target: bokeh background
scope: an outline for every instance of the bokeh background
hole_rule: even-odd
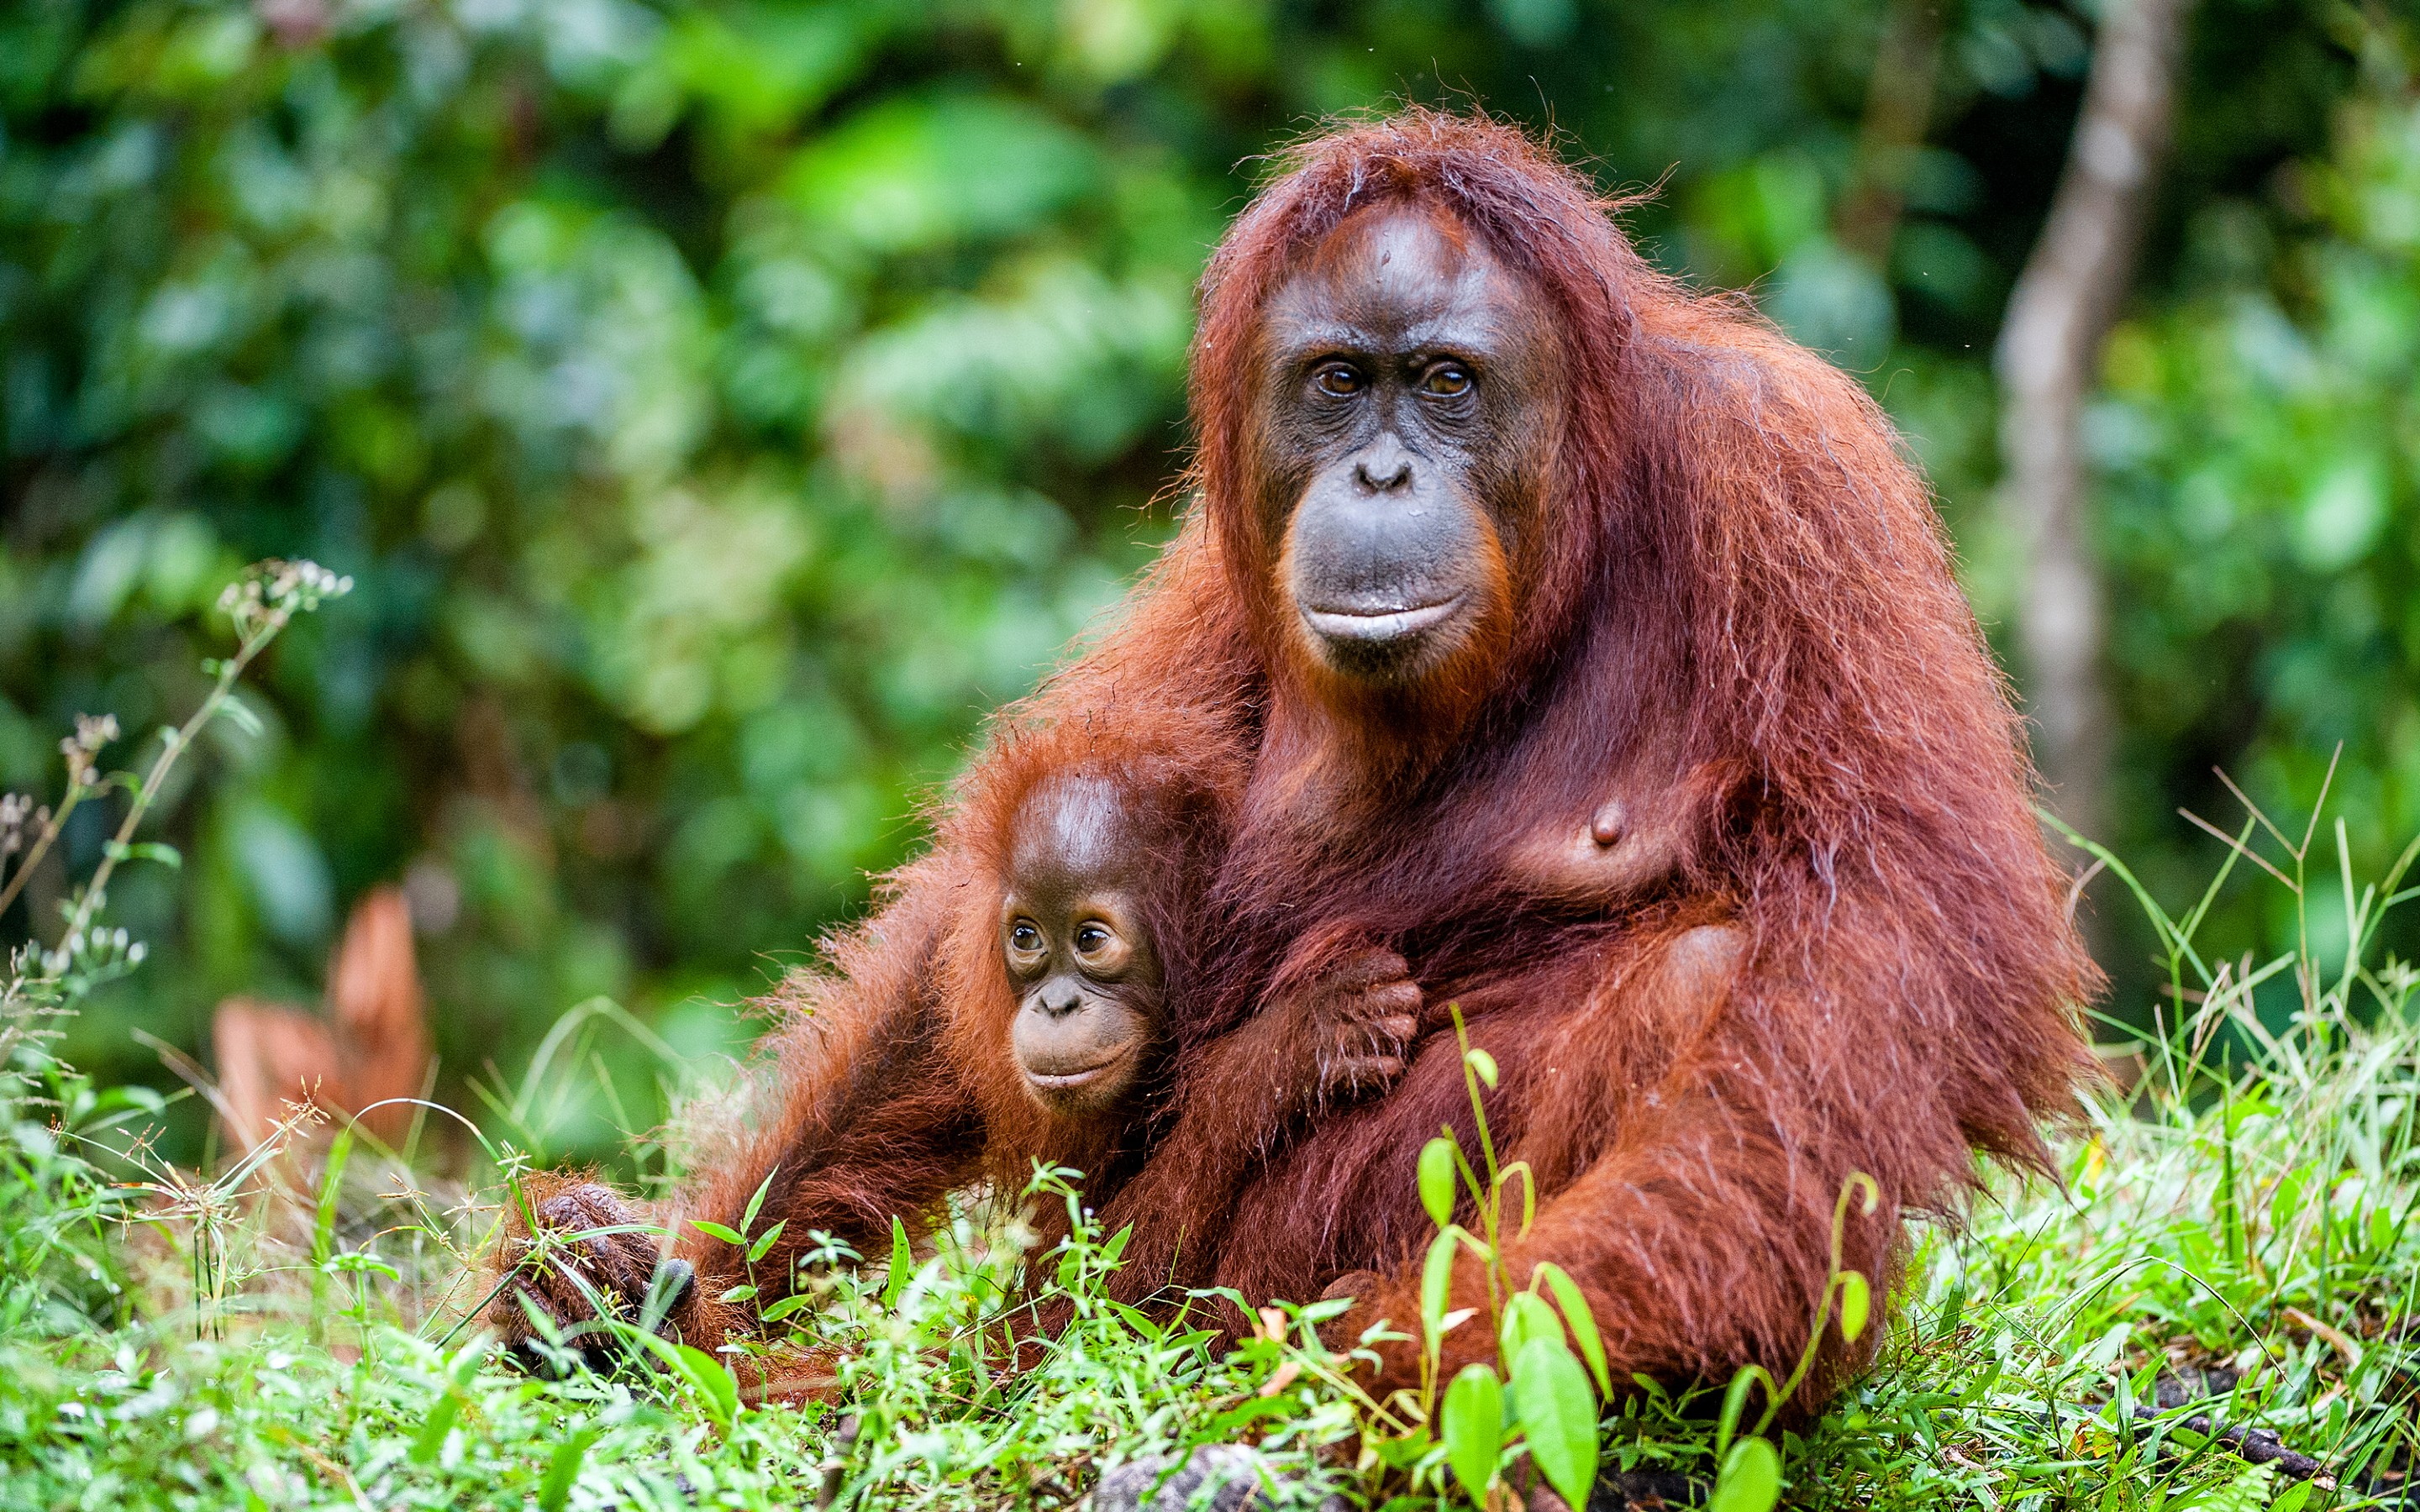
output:
[[[1653,259],[1704,285],[1736,287],[1869,383],[1932,473],[1978,611],[2006,648],[2024,540],[2000,505],[1993,347],[2067,156],[2098,18],[2081,0],[11,0],[0,25],[0,788],[54,793],[59,733],[83,710],[146,731],[193,706],[219,585],[246,560],[306,554],[361,585],[282,642],[248,700],[257,730],[222,723],[165,811],[183,868],[134,867],[114,890],[153,962],[71,1026],[66,1053],[107,1080],[164,1076],[134,1029],[197,1050],[222,995],[317,999],[333,934],[365,888],[401,880],[411,901],[444,1082],[512,1073],[567,1006],[607,993],[693,1056],[745,1041],[739,1007],[918,841],[917,805],[954,770],[987,708],[1025,689],[1133,577],[1170,528],[1193,278],[1272,151],[1330,116],[1408,100],[1476,106],[1555,131],[1608,191],[1648,192],[1628,221]],[[2206,0],[2191,13],[2170,155],[2084,426],[2093,468],[2086,529],[2110,611],[2101,663],[2118,720],[2104,835],[2171,899],[2207,876],[2217,850],[2174,810],[2232,817],[2214,764],[2284,811],[2306,807],[2333,749],[2355,869],[2373,869],[2420,825],[2420,39],[2408,8],[2322,0]],[[0,943],[50,928],[60,889],[98,856],[109,816],[96,807],[7,919]],[[2273,941],[2289,924],[2273,892],[2226,896],[2211,927],[2230,948]],[[2111,893],[2094,924],[2129,1007],[2147,944]],[[644,1101],[651,1072],[606,1067]]]

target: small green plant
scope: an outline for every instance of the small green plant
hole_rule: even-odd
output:
[[[2266,964],[2220,960],[2201,938],[2214,887],[2181,917],[2155,913],[2172,975],[2138,1087],[2091,1105],[2084,1136],[2054,1133],[2066,1180],[2058,1189],[1995,1173],[1967,1226],[1918,1231],[1887,1326],[1866,1277],[1842,1267],[1841,1233],[1873,1184],[1854,1177],[1835,1208],[1830,1276],[1796,1368],[1681,1392],[1610,1379],[1605,1343],[1573,1278],[1547,1265],[1513,1286],[1509,1263],[1538,1206],[1528,1167],[1499,1158],[1481,1102],[1497,1068],[1454,1015],[1471,1124],[1422,1147],[1418,1189],[1437,1227],[1422,1290],[1422,1388],[1374,1402],[1316,1331],[1346,1304],[1258,1306],[1229,1350],[1191,1304],[1166,1317],[1124,1306],[1103,1283],[1124,1257],[1064,1171],[1038,1170],[1024,1196],[1066,1208],[1065,1235],[1048,1246],[973,1194],[947,1203],[915,1250],[894,1224],[887,1270],[816,1234],[796,1274],[758,1273],[779,1245],[762,1197],[724,1230],[746,1302],[788,1287],[752,1336],[719,1358],[658,1337],[644,1305],[594,1326],[626,1345],[603,1369],[536,1380],[499,1362],[465,1264],[529,1164],[546,1165],[597,1033],[626,1032],[677,1077],[687,1069],[638,1021],[599,998],[566,1013],[517,1087],[479,1083],[492,1136],[462,1119],[474,1192],[351,1129],[198,1173],[159,1160],[141,1129],[159,1094],[95,1088],[48,1052],[50,1019],[141,953],[104,926],[102,892],[116,865],[172,856],[143,846],[119,811],[114,848],[44,936],[11,962],[0,1127],[0,1504],[170,1505],[715,1506],[930,1512],[1070,1507],[1118,1463],[1217,1443],[1279,1508],[1379,1504],[1398,1512],[1466,1497],[1496,1512],[1548,1488],[1580,1506],[1603,1467],[1731,1512],[1769,1512],[1783,1489],[1808,1508],[2193,1507],[2296,1512],[2372,1504],[2405,1483],[2420,1409],[2420,1037],[2413,970],[2380,950],[2419,845],[2371,888],[2318,861],[2327,832],[2253,819],[2222,858],[2220,884],[2284,883],[2297,912],[2298,949]],[[303,569],[269,566],[229,598],[240,636],[217,699],[310,594]],[[1776,1427],[1834,1321],[1847,1337],[1884,1332],[1879,1360],[1813,1422]],[[148,808],[168,766],[104,776],[112,726],[87,719],[68,741],[68,795]],[[0,888],[55,849],[57,814],[14,798],[0,807]],[[2247,1467],[2211,1422],[2273,1428],[2304,1461]],[[622,1118],[641,1181],[673,1180],[674,1150]],[[807,1406],[739,1388],[782,1370],[814,1386]],[[2343,884],[2342,911],[2303,919],[2330,872]],[[1485,1328],[1495,1350],[1449,1350],[1455,1330]],[[2210,1394],[2167,1407],[2180,1377]],[[1450,1352],[1501,1360],[1446,1373]],[[162,741],[184,751],[200,723]]]
[[[1487,1506],[1502,1483],[1502,1473],[1522,1452],[1567,1504],[1584,1508],[1597,1470],[1599,1402],[1611,1397],[1613,1387],[1600,1329],[1576,1282],[1551,1261],[1534,1266],[1526,1288],[1514,1288],[1504,1258],[1510,1189],[1517,1178],[1521,1201],[1512,1238],[1525,1236],[1536,1215],[1535,1179],[1527,1162],[1500,1163],[1484,1111],[1482,1090],[1496,1087],[1499,1072],[1490,1053],[1472,1044],[1458,1005],[1450,1005],[1480,1155],[1474,1165],[1450,1125],[1423,1147],[1417,1168],[1420,1200],[1437,1229],[1424,1258],[1420,1297],[1422,1367],[1419,1425],[1398,1441],[1391,1455],[1418,1476],[1444,1466],[1477,1504]],[[1439,1389],[1445,1336],[1475,1320],[1478,1307],[1451,1308],[1457,1257],[1466,1253],[1477,1260],[1486,1287],[1485,1310],[1502,1365],[1468,1364]],[[1476,1226],[1467,1227],[1454,1217],[1466,1192]]]
[[[1779,1497],[1783,1459],[1766,1434],[1777,1416],[1803,1384],[1817,1361],[1836,1304],[1842,1340],[1852,1343],[1861,1337],[1869,1321],[1872,1303],[1870,1284],[1863,1273],[1844,1266],[1845,1226],[1852,1201],[1858,1201],[1860,1215],[1871,1216],[1879,1202],[1880,1189],[1869,1175],[1854,1171],[1844,1181],[1837,1199],[1831,1228],[1829,1269],[1808,1339],[1790,1376],[1778,1384],[1761,1365],[1748,1365],[1735,1373],[1726,1392],[1713,1447],[1719,1473],[1710,1504],[1714,1512],[1766,1512]],[[1746,1435],[1738,1432],[1752,1393],[1761,1387],[1765,1406]]]
[[[87,804],[118,797],[124,810],[92,872],[64,898],[57,935],[45,947],[39,933],[12,954],[0,980],[0,1110],[13,1128],[4,1147],[16,1196],[75,1222],[41,1224],[4,1243],[9,1263],[0,1273],[0,1317],[22,1318],[75,1295],[88,1312],[96,1287],[112,1303],[123,1297],[101,1235],[141,1197],[155,1199],[149,1220],[188,1223],[196,1329],[213,1331],[219,1306],[234,1284],[228,1240],[239,1196],[295,1126],[316,1115],[300,1110],[270,1143],[214,1180],[197,1181],[149,1157],[144,1140],[111,1148],[99,1142],[165,1105],[159,1094],[137,1088],[101,1092],[50,1053],[58,1024],[102,986],[134,970],[146,957],[145,944],[103,922],[111,881],[125,861],[182,865],[174,847],[136,839],[176,767],[209,724],[222,717],[256,732],[257,720],[234,693],[240,677],[297,617],[350,590],[351,581],[312,563],[269,560],[228,584],[217,604],[236,631],[234,655],[203,663],[212,686],[188,719],[160,731],[158,749],[144,771],[105,769],[102,755],[121,734],[114,716],[80,716],[61,745],[66,782],[56,804],[42,806],[24,795],[0,795],[0,913],[8,909],[55,847],[71,814]],[[144,1175],[135,1181],[106,1180],[81,1151],[104,1149]],[[44,1107],[54,1117],[48,1131],[23,1116]],[[72,1274],[62,1286],[56,1268],[64,1262]]]
[[[1576,1281],[1552,1261],[1533,1266],[1526,1288],[1514,1288],[1505,1259],[1512,1187],[1518,1180],[1520,1207],[1511,1238],[1525,1237],[1535,1217],[1535,1180],[1526,1161],[1500,1162],[1485,1115],[1481,1091],[1496,1087],[1499,1071],[1491,1054],[1472,1044],[1458,1005],[1450,1004],[1480,1158],[1474,1164],[1450,1125],[1423,1147],[1417,1170],[1421,1203],[1437,1228],[1424,1257],[1421,1291],[1422,1364],[1421,1424],[1398,1437],[1387,1457],[1419,1476],[1441,1464],[1477,1504],[1492,1507],[1500,1498],[1506,1471],[1524,1451],[1540,1475],[1573,1507],[1585,1506],[1600,1460],[1599,1407],[1614,1401],[1614,1386],[1600,1328]],[[1869,1215],[1880,1198],[1871,1178],[1853,1172],[1838,1196],[1833,1219],[1829,1270],[1807,1346],[1786,1381],[1752,1365],[1737,1372],[1726,1394],[1713,1449],[1719,1470],[1711,1504],[1722,1512],[1768,1512],[1781,1490],[1781,1455],[1764,1435],[1812,1370],[1836,1307],[1843,1339],[1855,1341],[1869,1325],[1873,1303],[1867,1276],[1843,1265],[1845,1225],[1853,1199]],[[1497,1364],[1468,1363],[1439,1387],[1446,1335],[1477,1320],[1478,1307],[1452,1308],[1452,1283],[1460,1255],[1475,1258],[1486,1284],[1486,1313],[1497,1341]],[[1764,1409],[1745,1434],[1739,1433],[1751,1396],[1761,1386]],[[1456,1221],[1466,1198],[1474,1224]]]

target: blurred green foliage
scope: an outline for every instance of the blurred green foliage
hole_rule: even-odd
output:
[[[2278,174],[2262,201],[2212,203],[2194,217],[2182,243],[2180,297],[2120,327],[2105,357],[2107,393],[2089,418],[2087,437],[2103,469],[2100,534],[2115,609],[2107,662],[2127,722],[2119,799],[2141,864],[2178,896],[2217,846],[2161,822],[2179,803],[2232,831],[2245,816],[2211,770],[2221,764],[2301,843],[2305,813],[2340,746],[2334,809],[2348,815],[2352,871],[2382,866],[2420,826],[2420,30],[2408,23],[2350,34],[2363,76],[2338,112],[2329,152]],[[2229,946],[2290,938],[2291,899],[2270,888],[2242,888],[2216,925]],[[2315,949],[2331,960],[2344,950],[2347,912],[2332,840],[2322,840],[2311,911]]]
[[[1656,187],[1630,221],[1652,256],[1707,284],[1753,285],[1775,316],[1869,378],[1937,475],[1988,618],[2007,604],[2008,562],[1989,521],[1992,337],[2059,167],[2091,32],[2087,12],[2022,0],[22,0],[0,10],[0,787],[46,791],[68,718],[106,709],[140,732],[197,698],[206,600],[242,560],[309,554],[361,586],[280,649],[255,703],[260,734],[225,733],[209,755],[245,778],[171,798],[184,872],[135,871],[117,900],[158,964],[82,1020],[67,1054],[105,1080],[157,1072],[130,1028],[194,1045],[225,992],[314,998],[331,933],[365,887],[408,881],[448,1074],[516,1063],[566,1004],[612,993],[693,1052],[741,1038],[731,1005],[866,898],[866,879],[914,843],[916,803],[954,768],[985,709],[1027,687],[1150,557],[1180,458],[1191,280],[1271,150],[1329,115],[1406,99],[1472,103],[1556,130],[1610,190]],[[2378,339],[2373,310],[2411,324],[2409,83],[2374,60],[2336,168],[2280,171],[2321,153],[2371,23],[2333,0],[2210,0],[2200,11],[2175,184],[2150,255],[2149,311],[2120,345],[2113,528],[2138,810],[2162,813],[2186,757],[2304,749],[2341,723],[2381,776],[2412,716],[2387,695],[2412,635],[2410,344]],[[2164,680],[2163,657],[2207,676],[2206,634],[2231,636],[2247,686],[2210,693]],[[47,920],[57,874],[0,925],[0,940]],[[68,859],[81,872],[104,836],[95,810]],[[2212,535],[2206,475],[2236,504]],[[2319,554],[2263,545],[2257,520]]]

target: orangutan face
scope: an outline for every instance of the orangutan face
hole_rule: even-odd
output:
[[[1140,876],[1146,862],[1118,788],[1099,779],[1078,778],[1053,783],[1035,795],[1017,814],[1001,926],[1005,965],[1020,995],[1010,1041],[1024,1084],[1034,1098],[1051,1110],[1074,1116],[1100,1111],[1118,1103],[1140,1075],[1162,1033],[1162,966],[1143,920]]]
[[[1280,589],[1302,645],[1315,663],[1342,679],[1377,687],[1415,686],[1510,630],[1520,585],[1528,581],[1560,413],[1550,391],[1559,349],[1530,289],[1451,221],[1417,208],[1389,208],[1347,220],[1267,301],[1261,349],[1257,455],[1262,521],[1278,548]]]

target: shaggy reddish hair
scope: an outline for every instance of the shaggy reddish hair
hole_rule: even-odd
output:
[[[1125,748],[1171,749],[1248,773],[1203,874],[1169,1098],[1181,1113],[1138,1176],[1109,1157],[1087,1190],[1111,1225],[1136,1225],[1125,1291],[1204,1280],[1299,1301],[1346,1277],[1365,1321],[1415,1322],[1414,1265],[1432,1230],[1416,1199],[1416,1152],[1442,1123],[1470,1130],[1446,1004],[1457,1002],[1503,1071],[1487,1108],[1500,1148],[1536,1172],[1540,1213],[1508,1257],[1516,1285],[1549,1258],[1578,1279],[1615,1355],[1615,1373],[1722,1380],[1748,1362],[1782,1372],[1803,1348],[1826,1280],[1833,1204],[1853,1172],[1876,1180],[1884,1210],[1848,1233],[1849,1262],[1885,1281],[1904,1210],[1945,1210],[1974,1179],[1973,1149],[2040,1166],[2037,1119],[2063,1110],[2090,1068],[2073,1010],[2098,990],[2034,821],[2017,717],[1957,588],[1927,490],[1862,388],[1730,299],[1696,297],[1645,264],[1582,178],[1510,127],[1416,110],[1307,142],[1236,224],[1207,272],[1192,378],[1200,500],[1118,627],[1017,707],[944,815],[936,849],[899,875],[876,916],[833,942],[830,967],[783,990],[796,1011],[771,1038],[767,1106],[752,1132],[711,1148],[685,1210],[731,1221],[769,1170],[785,1237],[764,1276],[819,1227],[865,1246],[974,1173],[1004,1115],[970,1079],[997,1047],[947,1032],[970,989],[949,968],[951,933],[999,864],[985,841],[1037,776]],[[1264,308],[1356,218],[1399,208],[1426,215],[1496,256],[1548,310],[1563,350],[1552,476],[1536,480],[1544,524],[1507,555],[1518,612],[1496,651],[1407,722],[1322,681],[1290,638],[1273,564],[1285,501],[1254,497]],[[1428,998],[1417,1056],[1394,1088],[1270,1140],[1218,1049],[1292,987],[1373,943],[1401,950]],[[1645,891],[1584,907],[1539,895],[1511,860],[1540,835],[1579,834],[1608,795],[1676,834],[1671,871]],[[1235,1148],[1258,1164],[1245,1182],[1166,1177],[1204,1149]],[[1446,1368],[1495,1348],[1483,1325],[1449,1336]],[[1832,1335],[1818,1394],[1864,1356]],[[1386,1348],[1384,1384],[1413,1379],[1415,1353]],[[710,1277],[731,1268],[692,1234],[682,1244]],[[1481,1277],[1465,1273],[1456,1304],[1484,1303]]]
[[[1496,681],[1433,763],[1404,773],[1385,748],[1353,751],[1368,783],[1311,784],[1336,817],[1252,803],[1226,875],[1240,944],[1290,975],[1335,920],[1402,942],[1434,1004],[1455,995],[1507,1072],[1491,1118],[1546,1182],[1544,1210],[1514,1265],[1552,1257],[1581,1276],[1633,1366],[1683,1376],[1795,1358],[1824,1278],[1833,1200],[1851,1170],[1876,1178],[1887,1207],[1942,1208],[1973,1176],[1969,1147],[2039,1166],[2038,1116],[2062,1109],[2091,1067],[2072,1011],[2100,989],[2034,820],[2017,717],[1954,580],[1937,518],[1887,420],[1859,386],[1729,298],[1696,298],[1643,263],[1585,182],[1512,128],[1418,110],[1308,143],[1237,224],[1210,266],[1193,373],[1203,525],[1275,689],[1255,796],[1294,791],[1301,770],[1369,737],[1321,702],[1281,627],[1262,512],[1249,486],[1260,310],[1351,218],[1402,206],[1457,224],[1550,305],[1569,378],[1547,525],[1527,569],[1517,637]],[[1324,1235],[1300,1252],[1258,1243],[1218,1268],[1248,1294],[1296,1294],[1354,1263],[1400,1268],[1427,1227],[1410,1200],[1412,1154],[1441,1119],[1467,1126],[1458,1078],[1441,1066],[1367,1113],[1316,1133],[1245,1198],[1240,1217],[1257,1233]],[[1498,863],[1515,830],[1567,814],[1575,825],[1607,790],[1678,802],[1710,773],[1725,790],[1686,849],[1681,887],[1614,920],[1528,921]],[[1674,974],[1666,946],[1712,922],[1736,933],[1711,959],[1733,979],[1701,1005],[1703,962]],[[1205,1033],[1249,1011],[1255,972],[1240,964]],[[1871,1225],[1851,1250],[1875,1270],[1887,1237]],[[1399,1323],[1414,1315],[1402,1283],[1378,1299]]]
[[[1245,751],[1226,710],[1194,704],[1157,707],[1129,720],[1075,721],[1042,730],[1004,732],[942,827],[966,877],[942,949],[940,987],[946,1023],[940,1051],[980,1107],[985,1130],[983,1175],[999,1193],[1021,1193],[1040,1162],[1110,1182],[1129,1173],[1155,1127],[1151,1099],[1128,1110],[1072,1117],[1047,1110],[1028,1092],[1016,1070],[1010,1036],[1021,998],[1004,965],[1001,923],[1019,814],[1039,792],[1075,777],[1108,783],[1125,812],[1131,838],[1147,855],[1134,874],[1149,880],[1137,903],[1139,921],[1162,966],[1162,1002],[1172,1007],[1202,995],[1206,933],[1197,923],[1246,776]],[[1145,1072],[1143,1089],[1165,1079],[1164,1057]],[[1045,1213],[1045,1230],[1055,1234],[1062,1213]]]

